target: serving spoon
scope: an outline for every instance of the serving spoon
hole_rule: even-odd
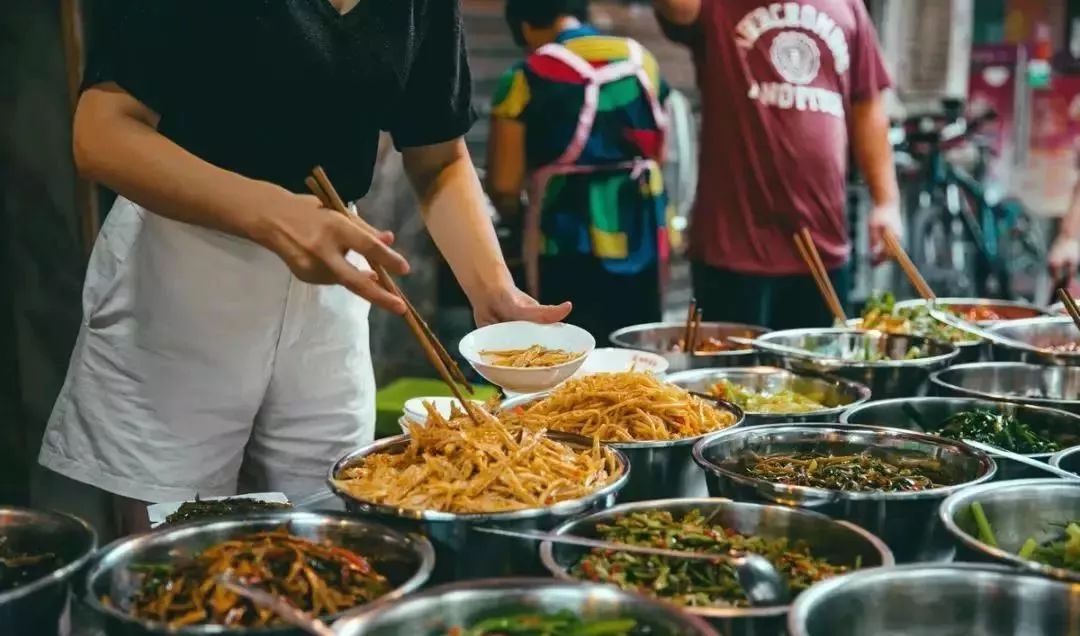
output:
[[[257,606],[271,611],[292,626],[299,628],[314,636],[337,636],[337,633],[322,621],[299,609],[280,597],[264,590],[247,585],[236,578],[220,574],[216,579],[217,583],[237,595],[249,600]]]
[[[769,560],[757,554],[745,553],[739,556],[681,551],[611,542],[570,535],[531,531],[513,531],[487,527],[474,528],[480,532],[522,539],[548,542],[614,551],[716,563],[723,562],[733,566],[738,582],[752,605],[763,607],[787,605],[790,601],[790,591],[786,582]]]
[[[1080,481],[1080,476],[1073,473],[1034,459],[991,445],[982,443],[972,440],[964,439],[962,443],[992,455],[1012,460],[1055,475],[1064,479],[1076,481]]]

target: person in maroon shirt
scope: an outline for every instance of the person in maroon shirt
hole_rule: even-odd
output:
[[[874,200],[869,225],[872,253],[880,261],[883,233],[887,228],[901,235],[898,193],[882,93],[890,85],[873,26],[862,0],[804,0],[800,2],[766,2],[762,0],[653,0],[665,34],[692,49],[703,106],[699,181],[689,241],[695,294],[707,320],[724,320],[787,328],[828,325],[832,319],[795,247],[792,236],[801,226],[809,229],[843,302],[849,287],[847,266],[851,248],[845,212],[849,149],[853,152]]]

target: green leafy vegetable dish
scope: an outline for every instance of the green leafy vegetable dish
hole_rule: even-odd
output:
[[[173,513],[168,516],[165,521],[166,526],[198,520],[292,509],[291,504],[275,502],[269,502],[253,499],[236,497],[232,498],[209,500],[196,499],[195,501],[185,502]]]
[[[972,335],[941,322],[932,317],[927,306],[923,305],[907,308],[896,308],[894,294],[886,292],[882,294],[874,294],[867,303],[862,314],[860,328],[894,334],[919,336],[952,343],[963,343],[977,341]]]
[[[1026,423],[1011,414],[998,414],[984,410],[978,410],[958,413],[941,422],[940,428],[927,432],[936,435],[959,441],[966,439],[995,446],[1014,453],[1027,454],[1053,453],[1063,449],[1062,444],[1037,433]]]
[[[1032,536],[1027,539],[1017,553],[1018,557],[1056,568],[1080,571],[1080,519],[1057,525],[1061,530],[1058,537],[1041,543]],[[977,536],[980,541],[992,547],[999,547],[991,525],[981,505],[977,502],[971,505],[971,512],[977,526]]]
[[[805,413],[827,409],[829,407],[807,396],[791,390],[783,390],[772,392],[759,392],[723,379],[712,386],[710,391],[712,395],[735,404],[747,412],[754,413]]]
[[[763,454],[747,453],[731,464],[731,468],[748,476],[780,484],[853,492],[912,492],[937,488],[950,482],[941,473],[941,465],[936,460],[910,457],[882,458],[866,452],[854,454],[837,455],[814,452]]]
[[[635,619],[618,619],[586,620],[567,610],[550,613],[522,612],[490,617],[482,620],[467,628],[452,628],[446,636],[633,636],[638,625]]]
[[[752,552],[769,559],[787,581],[793,595],[801,592],[820,580],[846,572],[851,568],[814,556],[808,543],[783,538],[773,539],[746,535],[712,522],[698,509],[678,517],[667,511],[636,512],[618,518],[611,524],[598,525],[598,535],[606,541],[695,552],[721,554]],[[577,578],[614,584],[624,589],[657,597],[686,607],[747,607],[748,601],[736,578],[734,570],[728,564],[685,560],[594,549],[571,568],[571,574]]]

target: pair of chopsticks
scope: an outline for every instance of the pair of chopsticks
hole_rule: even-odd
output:
[[[429,361],[474,423],[480,424],[470,405],[463,396],[458,385],[464,386],[470,395],[474,393],[474,389],[440,341],[420,315],[404,293],[381,264],[374,262],[370,263],[377,276],[379,284],[388,292],[399,297],[405,304],[406,310],[404,317],[411,331],[423,349]],[[316,166],[305,182],[310,191],[328,208],[346,216],[375,240],[375,229],[357,215],[351,213],[323,170],[320,166]]]
[[[696,345],[703,315],[702,311],[697,305],[696,298],[691,300],[686,321],[683,340],[684,346],[684,353],[692,356],[696,354]]]
[[[886,249],[897,262],[918,294],[925,300],[930,301],[936,300],[935,294],[901,245],[898,239],[891,230],[886,229],[883,235],[883,241]]]
[[[1064,307],[1078,329],[1080,329],[1080,308],[1071,294],[1065,287],[1060,287],[1057,292],[1057,295],[1060,301],[1063,303]]]
[[[823,299],[836,320],[846,324],[847,318],[835,289],[808,229],[803,227],[794,236],[794,241],[802,258],[807,265],[818,287]]]

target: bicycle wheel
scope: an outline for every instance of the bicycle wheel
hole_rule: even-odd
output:
[[[912,234],[909,241],[912,259],[919,268],[927,282],[937,295],[963,297],[975,295],[976,289],[973,275],[977,262],[976,248],[967,236],[961,220],[952,216],[944,207],[937,205],[918,207],[912,215]]]

